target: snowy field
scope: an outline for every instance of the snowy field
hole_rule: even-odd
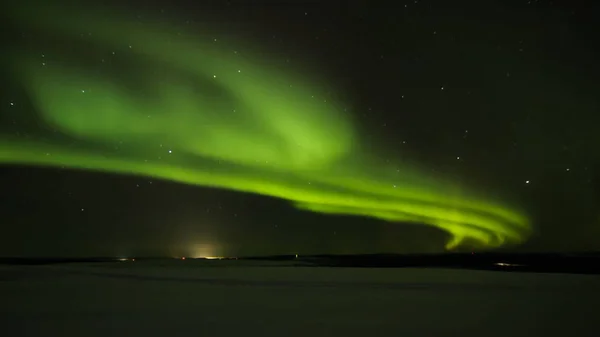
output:
[[[598,313],[600,306],[600,277],[588,275],[538,274],[436,269],[346,269],[303,267],[255,262],[206,261],[136,262],[34,266],[0,266],[0,336],[129,336],[301,336],[305,337],[320,336],[478,336],[600,336]]]

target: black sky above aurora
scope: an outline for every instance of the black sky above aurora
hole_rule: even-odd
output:
[[[495,3],[423,1],[381,5],[365,2],[330,3],[293,2],[204,2],[200,5],[182,1],[141,6],[132,2],[80,9],[62,2],[26,7],[11,6],[5,37],[9,52],[4,57],[2,105],[0,112],[0,145],[3,255],[231,255],[301,253],[429,252],[450,249],[565,250],[597,250],[600,224],[597,145],[598,103],[594,90],[599,71],[594,59],[599,54],[592,38],[594,8],[545,2]]]

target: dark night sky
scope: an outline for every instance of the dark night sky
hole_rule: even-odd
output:
[[[385,162],[417,162],[422,171],[438,173],[517,206],[529,216],[535,233],[527,242],[510,250],[547,251],[600,249],[600,155],[598,151],[600,117],[597,91],[600,52],[594,32],[598,5],[567,1],[290,1],[155,1],[148,2],[115,2],[135,21],[137,15],[151,13],[201,35],[201,27],[212,26],[222,35],[251,43],[264,53],[264,61],[296,69],[306,69],[333,84],[350,112],[364,148]],[[228,190],[187,185],[154,178],[74,170],[67,168],[44,168],[6,163],[0,166],[0,255],[38,255],[227,254],[426,252],[442,250],[448,235],[440,230],[416,224],[391,223],[366,217],[327,215],[297,210],[285,200]],[[37,114],[20,87],[9,76],[3,76],[0,115],[0,134],[42,134],[43,126],[33,117]],[[25,43],[24,27],[11,23],[6,45],[17,48]]]

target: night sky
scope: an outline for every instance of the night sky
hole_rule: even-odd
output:
[[[63,1],[26,1],[4,6],[0,104],[0,256],[127,256],[136,255],[203,256],[330,253],[431,252],[484,250],[529,251],[587,251],[600,249],[600,109],[598,92],[600,45],[595,35],[598,4],[573,1],[256,1],[125,1],[83,6]]]

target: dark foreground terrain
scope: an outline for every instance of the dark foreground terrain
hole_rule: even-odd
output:
[[[597,314],[600,303],[600,275],[487,271],[435,268],[347,268],[302,266],[292,261],[215,261],[185,260],[142,260],[118,262],[35,264],[0,264],[0,320],[3,336],[304,336],[598,336]]]

